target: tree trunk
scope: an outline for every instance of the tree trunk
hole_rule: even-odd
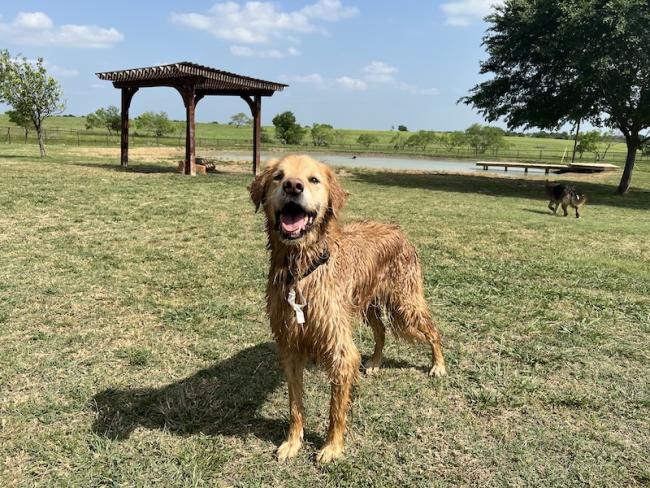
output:
[[[626,137],[627,151],[625,166],[621,180],[617,189],[617,193],[620,195],[626,194],[629,189],[631,181],[632,172],[634,167],[636,157],[636,153],[640,145],[638,138],[638,134],[635,138],[634,136]]]
[[[41,126],[37,126],[36,128],[39,147],[40,153],[40,157],[42,158],[46,157],[46,152],[43,137],[43,130]]]

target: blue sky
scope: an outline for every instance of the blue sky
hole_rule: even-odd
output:
[[[341,128],[389,129],[403,123],[411,129],[455,130],[483,120],[471,109],[455,102],[479,81],[479,60],[486,55],[480,44],[486,26],[481,19],[497,0],[404,0],[400,2],[367,0],[194,1],[190,2],[119,0],[109,2],[17,0],[0,4],[0,46],[32,59],[43,56],[51,74],[61,82],[67,102],[67,113],[82,115],[111,104],[119,106],[119,91],[94,77],[95,72],[188,60],[242,74],[290,84],[289,89],[263,101],[263,123],[267,125],[276,113],[292,110],[301,124],[328,123]],[[173,89],[143,89],[133,98],[132,115],[149,110],[166,111],[173,119],[185,117],[180,97]],[[232,114],[248,109],[242,100],[226,97],[211,97],[198,104],[197,120],[227,122]]]

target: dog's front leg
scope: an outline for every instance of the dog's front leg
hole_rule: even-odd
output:
[[[289,432],[286,439],[278,448],[277,453],[279,461],[285,461],[295,456],[302,446],[303,438],[303,418],[304,414],[303,401],[303,372],[307,357],[293,353],[286,352],[282,354],[282,365],[287,378],[289,394],[290,420]]]
[[[317,463],[324,464],[334,460],[342,456],[344,448],[344,438],[347,414],[351,403],[351,392],[360,364],[360,354],[353,345],[351,350],[342,353],[339,359],[330,367],[331,387],[331,396],[328,434],[325,445],[319,452],[316,459]]]

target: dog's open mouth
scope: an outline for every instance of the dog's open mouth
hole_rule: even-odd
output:
[[[310,230],[313,225],[316,214],[315,212],[308,212],[301,206],[294,202],[289,202],[280,210],[278,221],[279,225],[279,229],[282,235],[286,239],[297,239],[301,237]]]

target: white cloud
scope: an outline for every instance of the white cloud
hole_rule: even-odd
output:
[[[303,13],[309,17],[320,19],[331,22],[352,17],[358,14],[359,10],[355,7],[343,7],[341,0],[319,0],[314,4],[305,6],[302,10]]]
[[[387,86],[393,89],[416,95],[437,95],[441,92],[436,88],[421,88],[411,84],[396,79],[394,75],[399,72],[398,68],[390,65],[382,61],[374,61],[361,68],[362,78],[355,78],[348,76],[342,76],[335,79],[329,79],[325,78],[319,74],[299,75],[289,76],[285,75],[281,77],[283,81],[290,83],[310,84],[324,88],[330,88],[334,86],[348,90],[352,90],[363,91],[378,85],[382,85]]]
[[[262,50],[258,50],[245,46],[232,45],[230,48],[230,53],[236,56],[268,58],[281,59],[290,56],[297,56],[301,54],[297,49],[290,47],[285,50],[274,49]]]
[[[324,79],[321,75],[317,73],[305,75],[282,76],[283,81],[291,82],[296,83],[317,85],[321,86],[326,83]]]
[[[122,40],[124,36],[114,28],[105,28],[94,25],[85,25],[67,24],[56,27],[50,17],[42,12],[19,12],[11,23],[0,23],[0,37],[3,41],[21,45],[45,45],[65,47],[92,48],[104,48],[109,47]]]
[[[463,27],[469,26],[472,22],[480,20],[489,14],[495,6],[503,5],[504,0],[455,0],[441,5],[441,8],[446,15],[446,23],[449,25]]]
[[[367,83],[362,80],[353,78],[347,76],[343,76],[336,79],[336,83],[340,85],[343,88],[349,90],[356,90],[360,91],[362,90],[366,90],[368,87]]]
[[[172,12],[171,17],[172,22],[209,33],[216,38],[239,43],[252,44],[267,44],[278,40],[295,44],[299,42],[299,34],[326,33],[322,26],[318,25],[318,21],[333,22],[352,17],[358,13],[358,9],[344,6],[340,0],[320,0],[295,11],[282,11],[274,2],[248,1],[242,5],[232,1],[216,3],[205,13],[180,13]]]
[[[66,68],[55,65],[49,65],[45,63],[47,67],[53,76],[58,77],[75,77],[79,75],[79,71],[75,69]]]
[[[362,70],[365,74],[365,79],[368,81],[378,83],[391,83],[395,81],[393,75],[398,72],[398,69],[383,62],[379,61],[372,61],[370,64],[365,66]]]

